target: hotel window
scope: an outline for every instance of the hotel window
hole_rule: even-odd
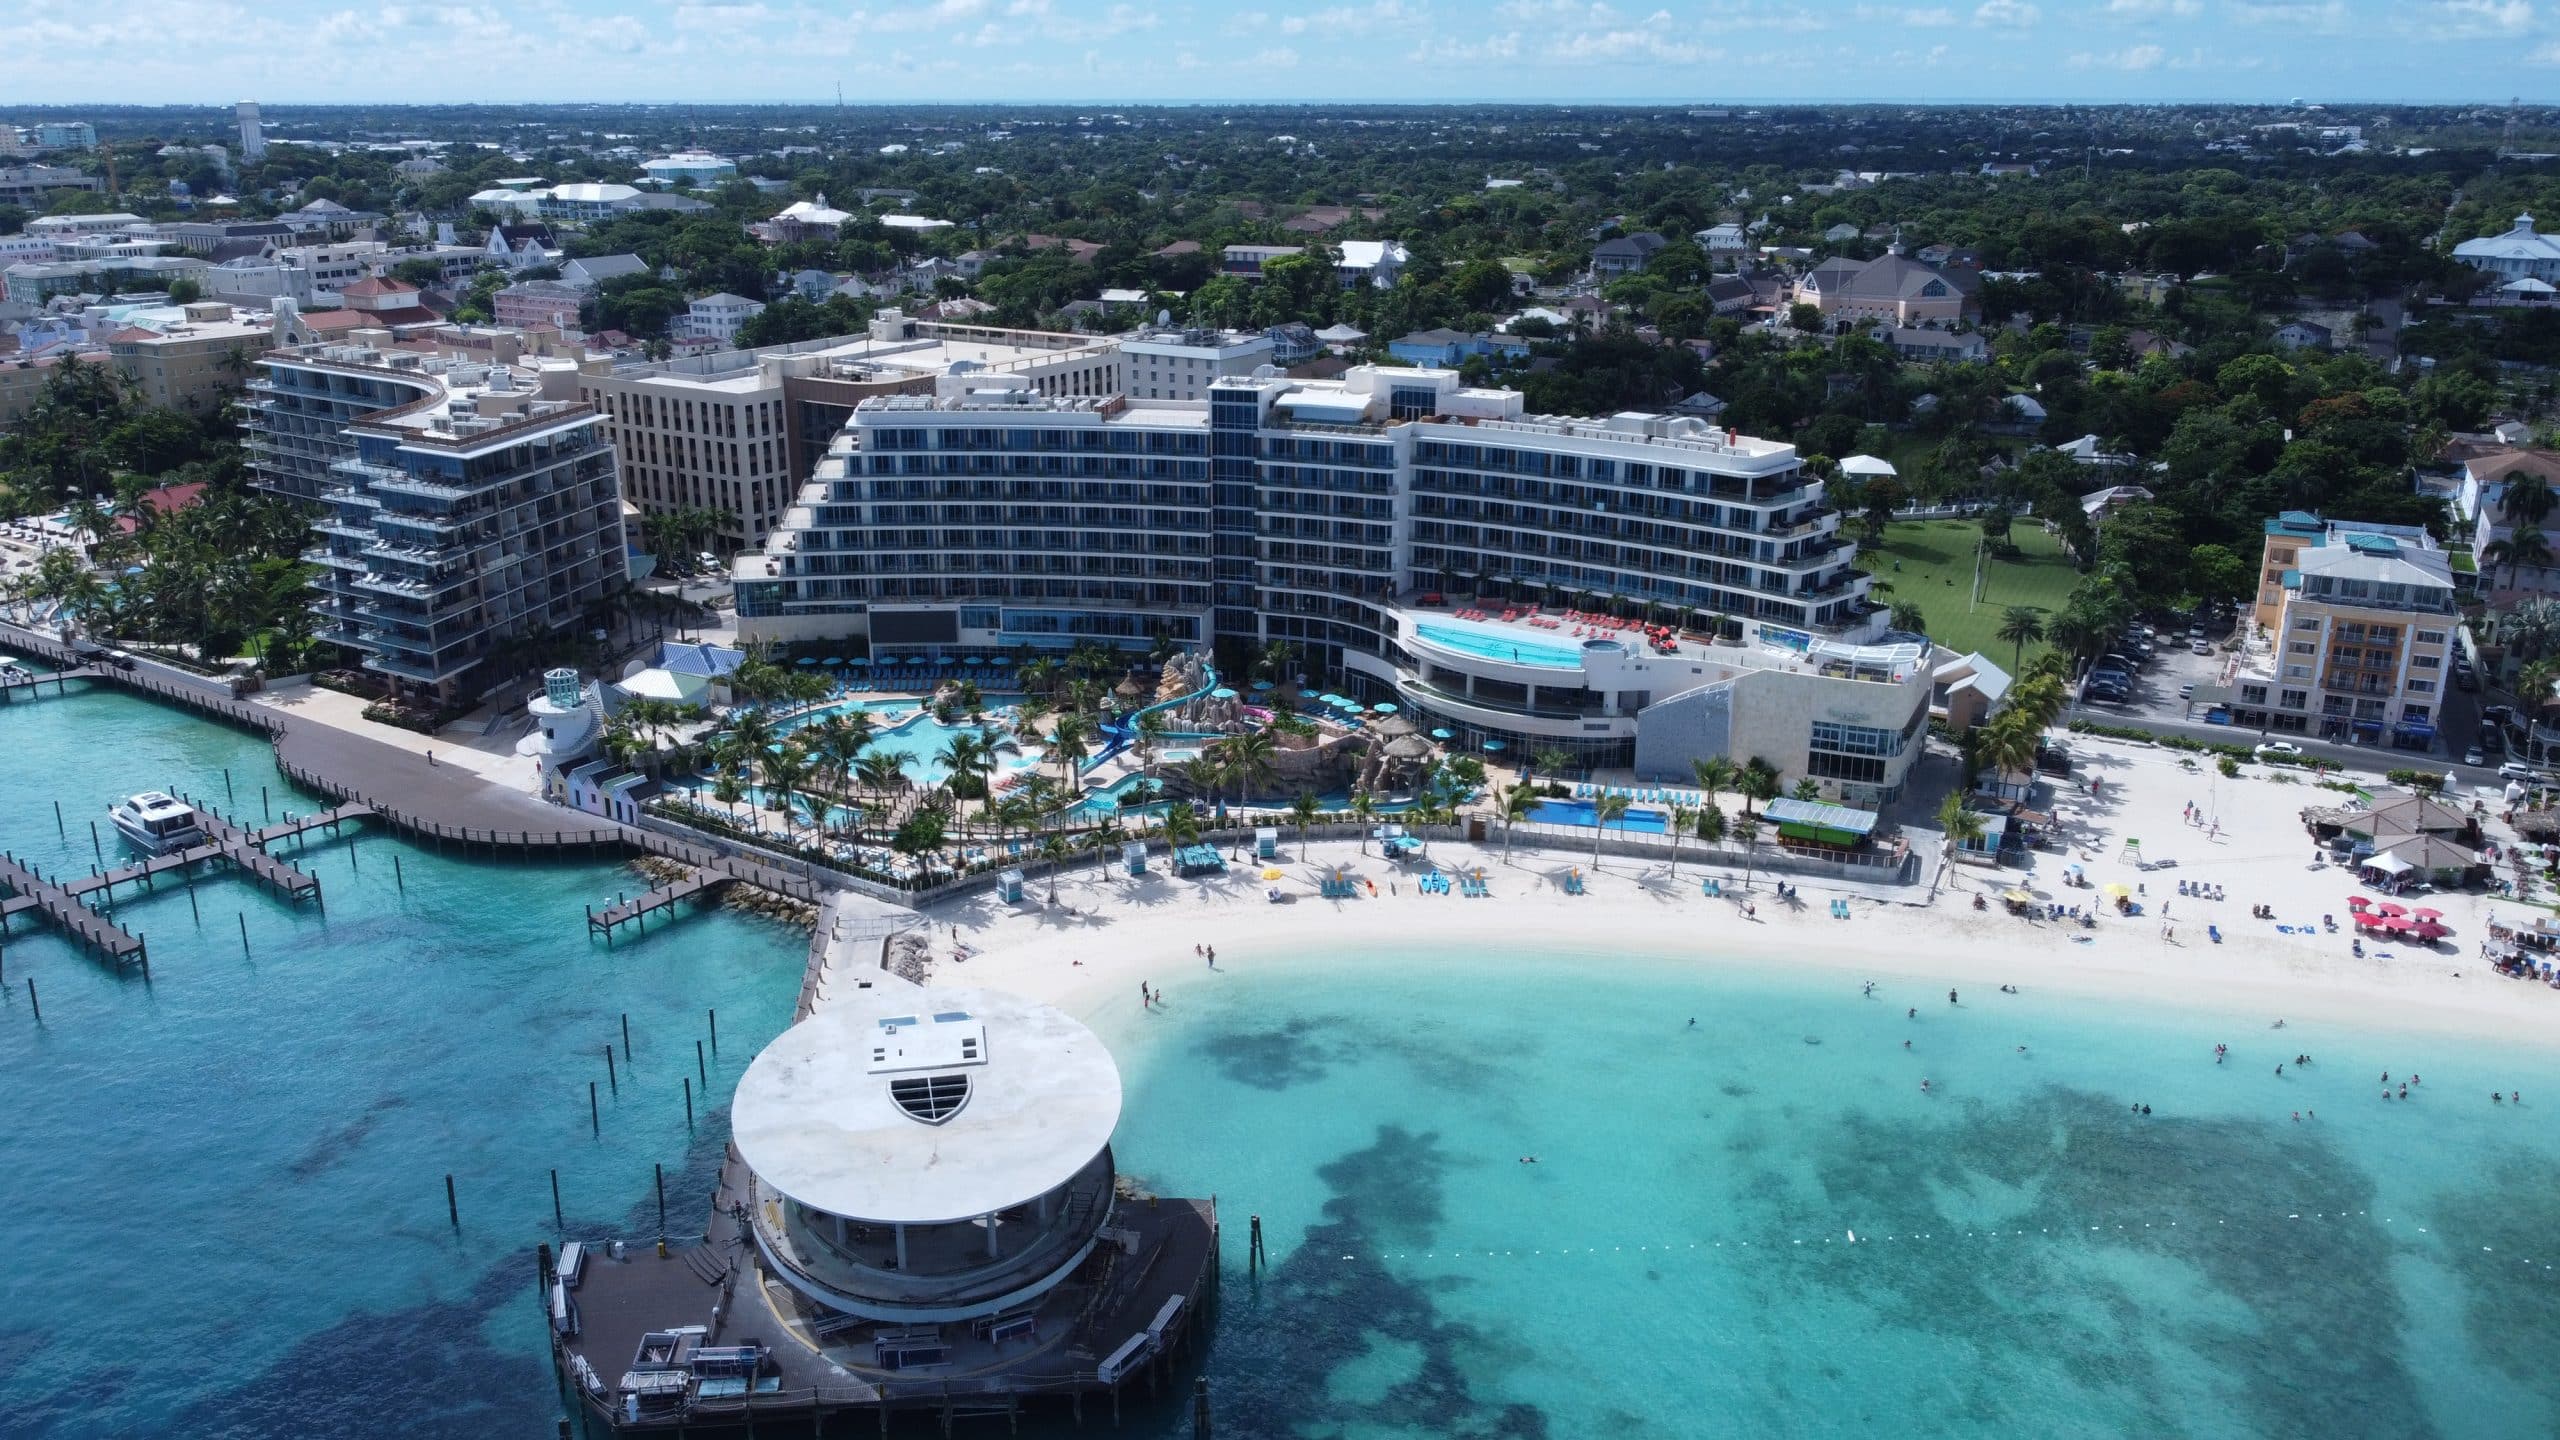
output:
[[[2306,708],[2308,701],[2308,692],[2300,689],[2286,689],[2281,692],[2279,704],[2283,709],[2300,710]],[[2259,687],[2259,699],[2263,699],[2263,687]]]

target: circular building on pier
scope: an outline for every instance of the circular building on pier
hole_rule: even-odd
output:
[[[915,989],[901,985],[843,993],[767,1046],[742,1077],[732,1103],[733,1143],[753,1173],[751,1230],[768,1269],[820,1306],[876,1321],[931,1323],[994,1315],[1024,1306],[1067,1278],[1093,1249],[1113,1210],[1115,1173],[1110,1143],[1123,1104],[1119,1071],[1099,1037],[1060,1010],[1001,992],[975,989]]]

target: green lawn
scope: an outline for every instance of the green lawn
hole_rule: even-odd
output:
[[[2059,540],[2030,521],[2019,520],[2010,533],[2021,554],[2013,560],[1986,560],[1981,600],[1971,603],[1976,551],[1983,534],[1972,520],[1901,521],[1888,527],[1882,544],[1861,550],[1860,564],[1876,576],[1875,598],[1884,604],[1907,599],[1921,608],[1931,639],[1960,652],[1977,650],[2004,666],[2012,662],[2012,647],[1994,638],[2006,609],[2014,604],[2038,607],[2050,615],[2058,612],[2079,577]],[[2030,645],[2024,658],[2032,660],[2047,647]]]

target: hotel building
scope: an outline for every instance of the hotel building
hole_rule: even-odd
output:
[[[442,356],[348,344],[298,347],[264,357],[265,378],[252,383],[251,454],[262,487],[326,506],[304,559],[321,569],[312,585],[320,637],[361,652],[364,667],[446,702],[469,699],[510,676],[478,672],[511,639],[555,632],[577,623],[627,579],[616,463],[591,410],[575,400],[575,370],[566,362],[515,367],[460,363]]]
[[[1085,336],[937,324],[883,310],[863,337],[828,339],[645,363],[590,362],[579,381],[582,397],[601,415],[605,436],[619,455],[629,499],[645,514],[709,508],[728,518],[719,532],[729,550],[761,545],[861,401],[881,395],[930,392],[936,376],[955,370],[1021,376],[1039,393],[1064,397],[1109,395],[1120,389],[1121,361],[1113,342]]]
[[[1698,754],[1756,755],[1839,798],[1871,804],[1898,794],[1928,720],[1932,649],[1922,636],[1887,634],[1838,517],[1791,447],[1660,414],[1580,420],[1526,416],[1517,392],[1464,387],[1453,372],[1358,367],[1336,382],[1261,376],[1217,380],[1206,401],[1042,396],[1015,376],[948,375],[932,393],[863,401],[763,550],[740,557],[735,570],[741,636],[789,642],[865,636],[878,646],[1063,647],[1085,640],[1142,648],[1158,636],[1237,651],[1287,641],[1309,673],[1373,699],[1391,699],[1472,739],[1675,779]],[[1615,601],[1649,605],[1661,620],[1717,637],[1661,643],[1524,613]],[[1471,594],[1485,619],[1457,618],[1446,601]]]
[[[2434,741],[2450,676],[2459,619],[2451,558],[2421,528],[2322,519],[2303,512],[2287,512],[2266,524],[2263,585],[2257,610],[2260,643],[2251,644],[2227,688],[2233,723],[2331,740],[2428,750]]]

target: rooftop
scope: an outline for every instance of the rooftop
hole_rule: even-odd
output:
[[[749,1066],[732,1099],[732,1140],[763,1182],[810,1207],[835,1215],[892,1223],[923,1224],[963,1221],[1035,1198],[1075,1177],[1107,1146],[1120,1114],[1123,1088],[1115,1062],[1093,1032],[1059,1010],[998,991],[965,989],[918,991],[901,986],[848,993],[781,1035]]]

